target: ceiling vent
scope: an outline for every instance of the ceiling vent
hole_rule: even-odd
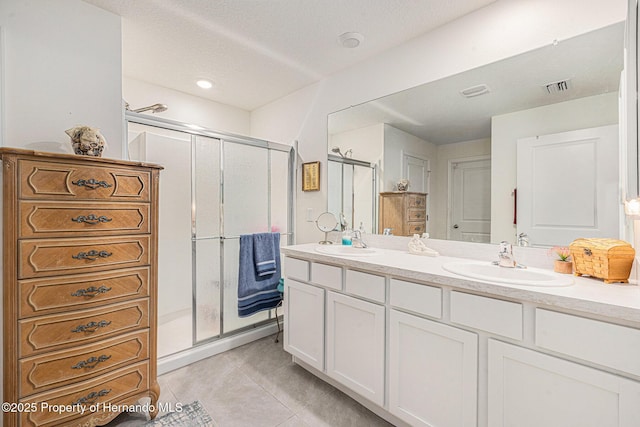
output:
[[[490,92],[490,88],[485,84],[482,84],[474,86],[461,90],[460,92],[462,95],[468,98],[479,96]]]
[[[566,79],[567,80],[563,80],[555,82],[549,83],[543,86],[546,90],[548,94],[554,94],[558,93],[565,92],[571,89],[570,80]]]

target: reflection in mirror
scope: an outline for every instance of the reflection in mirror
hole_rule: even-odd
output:
[[[319,242],[321,244],[330,244],[334,243],[328,240],[328,233],[335,230],[338,224],[338,221],[334,215],[330,212],[325,212],[320,214],[316,220],[316,224],[317,228],[325,233],[324,240]]]
[[[506,240],[516,243],[518,212],[516,208],[516,146],[519,139],[618,124],[618,94],[623,66],[624,21],[610,26],[475,69],[330,114],[328,120],[329,148],[350,149],[353,157],[379,166],[377,180],[378,192],[394,192],[400,179],[410,179],[409,190],[427,193],[426,212],[426,229],[432,238],[495,242]],[[423,175],[411,168],[418,160],[423,162]],[[568,244],[565,240],[553,242],[547,240],[539,245]],[[618,183],[621,171],[616,169],[614,173]],[[330,185],[329,200],[336,197]],[[617,213],[620,206],[607,207]],[[535,241],[530,240],[531,246],[539,246]],[[547,170],[548,175],[558,171]]]
[[[370,233],[375,232],[376,222],[375,201],[377,196],[376,179],[376,165],[366,162],[346,157],[347,150],[343,156],[328,155],[328,211],[340,219],[341,228],[349,228],[363,232]]]

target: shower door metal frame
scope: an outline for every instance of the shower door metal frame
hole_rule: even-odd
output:
[[[377,181],[378,169],[377,164],[355,159],[328,154],[328,162],[333,162],[341,165],[340,173],[341,175],[340,179],[341,185],[340,191],[341,195],[341,211],[344,211],[344,196],[343,192],[344,188],[344,165],[359,166],[369,168],[372,170],[372,223],[372,231],[377,230],[378,217],[377,213],[378,209],[377,186]],[[350,215],[353,223],[353,221],[355,211],[354,196],[354,190],[355,190],[353,177],[352,175],[351,186],[351,203],[352,209]],[[353,229],[355,229],[356,225],[352,224]],[[327,171],[329,171],[329,165],[327,165]]]
[[[216,131],[195,125],[130,111],[125,111],[124,139],[127,143],[122,146],[128,147],[128,124],[133,123],[190,134],[191,162],[191,198],[192,202],[191,217],[192,271],[192,344],[191,348],[234,335],[241,333],[246,330],[255,328],[273,321],[270,310],[268,319],[240,328],[228,333],[224,333],[224,242],[228,239],[239,239],[240,236],[226,236],[224,232],[224,146],[225,142],[251,146],[268,150],[288,153],[287,203],[289,207],[287,215],[288,231],[281,234],[287,236],[287,245],[293,244],[295,240],[295,197],[297,161],[297,140],[292,146],[239,135]],[[220,176],[220,193],[219,208],[220,212],[219,237],[196,237],[196,217],[197,207],[195,183],[196,172],[194,151],[196,142],[198,136],[219,140]],[[219,280],[220,294],[219,334],[202,340],[197,340],[197,252],[196,245],[199,240],[220,240]],[[271,156],[268,155],[267,173],[268,177],[268,200],[269,207],[267,220],[270,228],[271,224]],[[130,158],[127,149],[125,158]]]

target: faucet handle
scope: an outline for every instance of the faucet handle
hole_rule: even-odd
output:
[[[503,241],[500,243],[500,247],[499,251],[500,253],[504,253],[511,254],[512,252],[512,244],[507,241]]]

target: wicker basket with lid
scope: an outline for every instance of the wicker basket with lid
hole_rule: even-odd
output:
[[[569,247],[574,268],[574,274],[577,276],[587,275],[593,277],[604,279],[604,283],[611,283],[618,282],[627,283],[635,255],[635,251],[629,243],[621,240],[601,238],[581,238],[573,241]]]

